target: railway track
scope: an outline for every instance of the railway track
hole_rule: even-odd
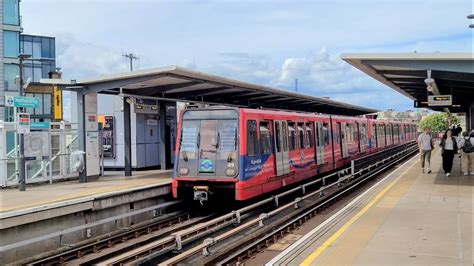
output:
[[[339,178],[337,182],[322,187],[308,194],[304,193],[304,186],[299,188],[303,195],[286,204],[282,205],[267,213],[262,213],[259,217],[243,223],[236,227],[215,237],[205,239],[202,243],[187,250],[165,261],[158,263],[162,265],[191,264],[204,265],[235,265],[240,264],[257,252],[274,243],[281,237],[291,232],[313,217],[339,200],[359,189],[366,183],[378,175],[418,151],[416,145],[409,145],[401,149],[397,149],[389,153],[383,153],[360,163],[360,168],[356,169],[352,167],[350,175]]]
[[[354,160],[349,167],[298,186],[274,196],[218,217],[208,216],[196,218],[190,217],[189,213],[183,212],[172,214],[146,226],[125,232],[31,263],[35,265],[56,265],[60,264],[81,265],[128,265],[153,264],[172,265],[180,263],[207,265],[219,264],[224,265],[237,264],[274,242],[326,208],[332,205],[339,199],[347,196],[380,173],[407,157],[418,148],[414,145],[405,145]]]

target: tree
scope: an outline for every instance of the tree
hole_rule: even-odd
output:
[[[425,117],[420,121],[419,126],[420,131],[421,131],[426,127],[430,128],[431,131],[438,132],[444,131],[451,125],[455,124],[459,124],[459,122],[458,118],[454,116],[450,116],[451,123],[449,125],[448,122],[448,114],[444,112],[439,112],[441,113],[437,113],[431,114]]]

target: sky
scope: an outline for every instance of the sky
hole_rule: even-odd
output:
[[[339,58],[340,53],[371,52],[473,52],[473,31],[468,28],[470,21],[465,17],[473,12],[473,0],[373,0],[255,1],[203,0],[199,1],[105,0],[70,0],[66,1],[29,0],[21,2],[21,11],[24,33],[56,36],[57,65],[64,74],[64,78],[77,79],[128,71],[128,63],[122,54],[132,52],[140,58],[135,62],[135,69],[142,69],[174,65],[245,81],[292,91],[297,77],[299,92],[382,110],[390,108],[401,111],[413,109],[413,102],[404,96],[367,76]]]

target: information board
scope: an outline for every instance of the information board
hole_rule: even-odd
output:
[[[29,133],[30,131],[30,114],[28,113],[18,113],[17,116],[17,132],[18,134],[22,134]]]
[[[452,95],[429,95],[428,98],[428,106],[451,106],[452,104]]]

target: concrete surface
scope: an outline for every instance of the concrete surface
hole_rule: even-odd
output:
[[[459,168],[459,158],[455,158],[454,169],[450,177],[446,177],[441,168],[441,158],[439,150],[432,155],[432,169],[437,169],[431,174],[422,174],[420,165],[417,159],[412,162],[403,174],[399,173],[400,179],[369,209],[358,219],[338,236],[336,232],[369,203],[369,199],[352,211],[348,217],[339,222],[336,227],[313,241],[291,261],[290,265],[297,265],[303,262],[313,253],[313,258],[308,265],[468,265],[472,266],[474,262],[473,252],[474,248],[474,176],[461,176]],[[316,250],[331,238],[334,240],[317,256]],[[371,194],[372,199],[376,196]]]

